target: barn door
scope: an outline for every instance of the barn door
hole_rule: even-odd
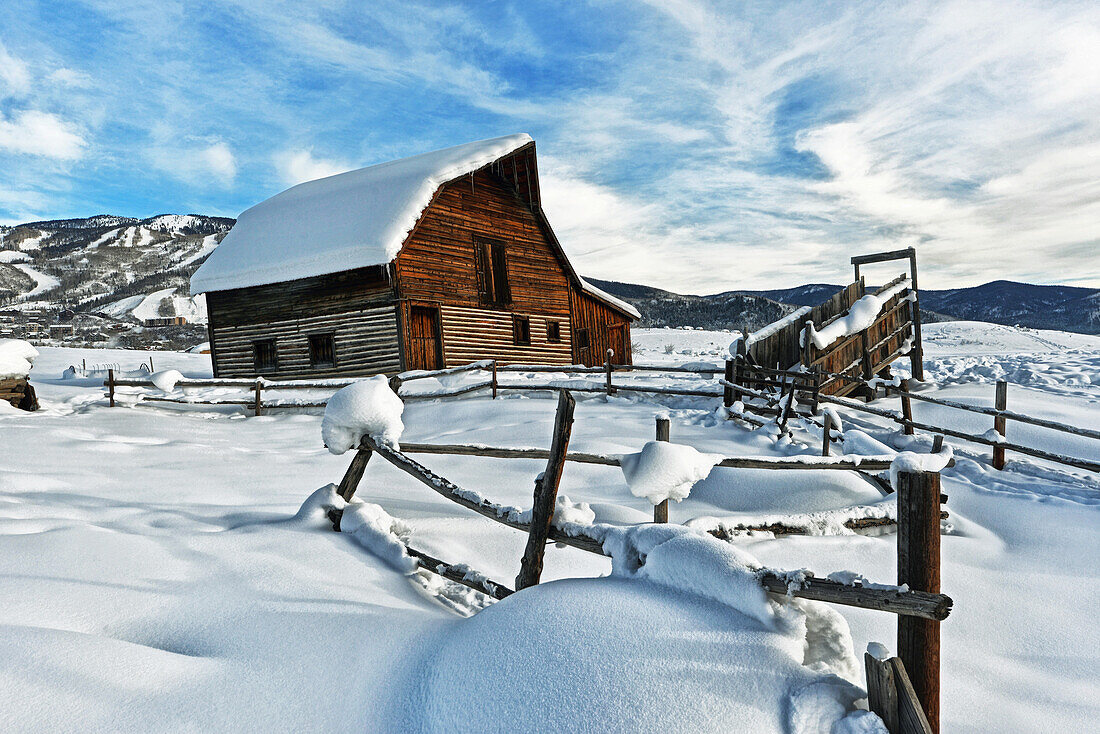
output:
[[[416,369],[429,370],[443,368],[442,345],[440,330],[439,308],[420,306],[410,306],[409,315],[408,341],[406,359],[406,369]]]
[[[626,331],[625,324],[613,324],[608,326],[608,345],[614,352],[612,359],[613,363],[618,364],[628,364],[628,355]],[[602,356],[606,359],[606,354]]]

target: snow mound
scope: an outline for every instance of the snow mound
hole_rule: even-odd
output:
[[[177,383],[185,377],[177,370],[173,369],[154,372],[149,378],[158,389],[166,393],[173,391]]]
[[[407,714],[427,732],[472,731],[640,731],[743,732],[814,734],[832,731],[860,731],[855,725],[878,720],[854,705],[865,693],[838,673],[855,665],[851,647],[832,661],[816,639],[816,633],[844,620],[838,616],[818,624],[819,606],[775,603],[785,613],[778,629],[765,628],[755,619],[723,607],[715,601],[644,580],[615,577],[598,579],[572,579],[544,583],[511,596],[446,630],[427,654]],[[471,703],[492,718],[471,721]]]
[[[322,423],[322,438],[331,453],[340,454],[358,447],[363,437],[368,436],[380,443],[396,446],[404,429],[401,417],[404,407],[402,401],[391,389],[384,374],[356,382],[341,389],[328,401]]]
[[[919,472],[940,472],[946,467],[953,457],[953,448],[949,445],[945,444],[944,448],[938,453],[931,453],[927,454],[908,451],[899,452],[891,463],[890,472],[891,484],[895,491],[898,491],[898,474],[902,472],[914,473]]]
[[[360,502],[353,502],[345,506],[340,523],[341,533],[349,534],[374,555],[398,572],[409,576],[418,570],[418,562],[407,553],[405,542],[411,535],[413,529],[405,523],[391,516],[379,505]]]
[[[659,441],[649,441],[639,453],[623,455],[621,459],[621,467],[632,494],[649,499],[655,505],[668,499],[680,501],[688,496],[693,485],[707,476],[712,468],[725,457],[718,454],[702,453],[690,446]]]
[[[1,339],[0,344],[0,379],[23,378],[27,377],[32,367],[34,360],[39,356],[39,352],[28,342],[16,339]]]

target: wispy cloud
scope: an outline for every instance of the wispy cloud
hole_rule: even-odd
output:
[[[0,149],[20,154],[33,155],[62,160],[75,160],[83,155],[86,143],[75,126],[50,113],[33,110],[24,110],[15,114],[9,119],[0,116]]]
[[[334,160],[314,157],[311,150],[297,150],[278,153],[274,157],[274,163],[281,180],[288,186],[333,175],[350,170],[355,167],[345,162]]]

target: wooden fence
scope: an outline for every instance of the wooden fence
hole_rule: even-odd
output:
[[[608,555],[597,527],[574,524],[558,527],[553,520],[558,488],[567,461],[619,465],[619,457],[568,452],[575,402],[569,390],[560,390],[550,449],[512,449],[477,446],[403,444],[401,450],[364,437],[337,489],[346,502],[354,496],[370,459],[376,454],[445,498],[490,519],[529,534],[515,582],[515,591],[540,583],[546,544],[552,542],[604,556]],[[898,667],[911,687],[899,691],[894,678],[881,675],[868,681],[873,709],[886,721],[916,721],[920,728],[895,725],[891,732],[938,732],[939,706],[939,623],[951,613],[952,599],[940,593],[939,550],[941,499],[939,473],[903,473],[899,474],[898,519],[898,587],[848,585],[802,573],[794,574],[768,569],[757,571],[757,577],[767,592],[898,614]],[[411,453],[452,454],[504,458],[546,458],[546,470],[536,478],[530,515],[493,502],[444,478],[410,457]],[[408,548],[420,567],[499,599],[516,592],[466,567]],[[718,466],[748,466],[759,469],[854,469],[848,462],[824,459],[808,462],[787,459],[732,457]],[[658,419],[657,440],[670,439],[667,419]],[[334,507],[327,510],[335,529],[339,530],[343,511]],[[655,522],[667,522],[667,506],[664,512],[655,507]],[[868,675],[878,671],[868,663]]]

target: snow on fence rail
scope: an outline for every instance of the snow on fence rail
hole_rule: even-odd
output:
[[[1100,440],[1100,431],[1093,430],[1026,415],[1007,410],[1007,381],[998,381],[995,390],[995,408],[988,408],[919,394],[898,386],[873,380],[860,382],[872,389],[880,385],[886,393],[901,396],[901,412],[872,406],[843,397],[822,395],[820,401],[886,418],[902,426],[906,433],[911,435],[915,428],[993,447],[993,468],[1003,469],[1005,465],[1005,452],[1010,450],[1057,463],[1100,473],[1100,461],[1078,458],[1034,448],[1005,440],[1006,420],[1012,420],[1082,437]],[[994,420],[992,435],[978,435],[913,420],[912,399],[958,410],[992,416]]]
[[[364,435],[335,493],[346,503],[351,501],[360,484],[369,461],[375,454],[447,499],[491,520],[529,534],[515,585],[517,591],[539,583],[548,541],[603,556],[613,557],[629,529],[587,521],[578,522],[556,518],[558,487],[566,461],[622,465],[620,456],[568,453],[575,401],[568,390],[560,390],[550,449],[507,449],[477,446],[405,444],[400,448]],[[940,536],[940,477],[923,459],[915,458],[894,466],[898,471],[898,585],[850,584],[829,578],[818,578],[803,570],[794,573],[759,567],[754,576],[766,591],[782,596],[803,598],[898,614],[899,666],[911,676],[912,695],[906,701],[924,715],[926,727],[918,729],[899,728],[894,731],[938,731],[939,691],[939,623],[951,613],[952,600],[939,592]],[[547,460],[546,470],[536,478],[531,511],[496,503],[476,491],[461,487],[408,456],[417,452]],[[443,561],[413,549],[407,550],[418,566],[499,599],[516,592],[463,565]],[[753,468],[854,468],[862,463],[886,464],[881,459],[819,458],[761,460],[754,458],[744,465]],[[897,720],[899,691],[881,680],[869,678],[869,687],[874,687],[876,710],[886,720]],[[341,530],[345,510],[333,504],[325,509],[336,530]],[[669,441],[668,419],[658,419],[657,441]],[[677,532],[706,533],[720,537],[719,532],[687,527]],[[737,459],[725,459],[716,465],[740,466]],[[942,466],[944,457],[935,457],[935,466]],[[868,662],[868,675],[878,670]]]

